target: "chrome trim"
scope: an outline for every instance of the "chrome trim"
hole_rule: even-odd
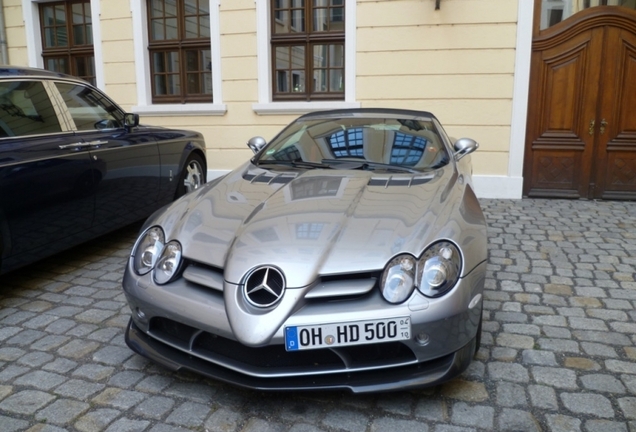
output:
[[[184,270],[183,277],[189,282],[204,286],[221,292],[223,291],[223,284],[224,282],[222,273],[205,268],[191,265]]]
[[[0,167],[9,167],[19,165],[28,164],[55,159],[62,159],[66,158],[70,155],[79,154],[85,154],[88,158],[89,152],[87,151],[83,152],[73,153],[66,153],[58,155],[45,157],[41,158],[24,160],[19,160],[14,162],[4,163],[0,162]]]
[[[330,297],[352,296],[365,294],[371,291],[374,287],[376,283],[376,278],[371,278],[369,279],[348,280],[324,282],[312,288],[305,296],[305,299],[312,299]]]
[[[61,149],[78,148],[83,148],[90,147],[91,145],[91,143],[82,142],[78,142],[76,143],[61,145],[57,146]]]

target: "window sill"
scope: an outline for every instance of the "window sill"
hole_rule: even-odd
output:
[[[329,110],[355,108],[360,108],[361,104],[358,102],[332,101],[326,101],[322,102],[281,102],[259,103],[252,105],[253,110],[259,115],[299,114],[324,110]]]
[[[191,116],[202,115],[206,115],[221,116],[226,114],[227,110],[227,106],[224,104],[212,104],[208,103],[198,104],[193,103],[191,104],[161,104],[138,106],[133,106],[131,112],[147,116],[159,116],[174,115],[174,114]]]

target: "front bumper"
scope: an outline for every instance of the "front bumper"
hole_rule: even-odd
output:
[[[126,334],[127,344],[136,352],[173,370],[185,369],[241,386],[264,390],[322,390],[345,389],[355,392],[388,391],[435,385],[453,378],[467,368],[474,353],[477,329],[481,314],[481,294],[483,290],[486,265],[485,261],[463,278],[452,292],[443,298],[413,301],[388,307],[377,290],[356,299],[307,303],[286,320],[286,325],[305,325],[309,323],[336,322],[370,319],[385,316],[410,316],[412,320],[412,335],[423,333],[431,337],[427,344],[418,344],[415,338],[405,341],[346,347],[289,352],[285,351],[282,325],[267,345],[248,346],[237,341],[227,317],[223,294],[181,279],[165,287],[146,283],[128,270],[124,278],[124,287],[133,315]]]
[[[355,393],[390,391],[399,391],[436,385],[449,380],[463,372],[469,366],[475,351],[476,338],[455,352],[434,360],[381,370],[364,370],[355,372],[312,375],[301,375],[269,378],[247,375],[199,358],[165,344],[142,332],[131,319],[126,330],[126,343],[135,352],[172,370],[189,370],[211,378],[248,388],[259,390],[280,391],[303,390],[348,390]]]

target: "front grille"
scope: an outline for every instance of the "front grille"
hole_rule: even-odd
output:
[[[401,342],[397,342],[313,350],[288,352],[283,345],[274,345],[262,347],[248,347],[236,341],[161,317],[154,317],[150,322],[148,334],[156,339],[204,360],[248,374],[257,374],[261,376],[310,373],[315,374],[334,372],[351,372],[368,368],[380,368],[407,365],[416,362],[416,358],[411,349]]]

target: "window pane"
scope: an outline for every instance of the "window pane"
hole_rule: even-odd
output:
[[[6,82],[0,82],[0,137],[17,136],[61,132],[61,128],[55,111],[41,82]]]
[[[289,69],[291,65],[289,60],[290,54],[290,47],[276,47],[276,69]]]
[[[198,14],[198,4],[197,0],[185,0],[184,3],[185,15],[194,15]]]
[[[187,74],[187,93],[190,94],[199,94],[201,93],[200,88],[200,79],[199,74],[196,74],[191,73]]]
[[[69,74],[71,73],[69,64],[66,57],[60,57],[56,58],[47,58],[46,63],[46,69],[52,71],[56,72]]]
[[[43,25],[47,26],[51,26],[55,24],[54,17],[54,8],[49,6],[46,6],[42,8],[42,12],[43,20],[42,18]]]
[[[314,45],[314,68],[326,68],[328,64],[327,49],[328,45]]]
[[[190,72],[191,71],[198,71],[200,65],[199,60],[199,56],[197,51],[189,50],[190,51],[186,51],[186,71]]]
[[[151,8],[151,15],[153,18],[158,17],[162,17],[163,15],[163,1],[161,0],[152,0],[150,10]]]
[[[54,47],[55,45],[55,28],[51,27],[44,29],[45,39],[45,48]]]
[[[84,22],[84,8],[82,3],[76,3],[72,4],[72,20],[73,24],[83,24]],[[90,10],[90,6],[88,9]]]
[[[166,85],[167,83],[167,94],[172,95],[177,95],[181,93],[180,84],[178,75],[177,75],[172,74],[167,76]]]
[[[165,15],[167,16],[176,17],[177,15],[177,0],[164,0],[165,8]]]
[[[65,6],[63,5],[58,5],[56,6],[55,7],[55,25],[66,25],[66,17]]]
[[[174,40],[178,39],[178,34],[177,19],[175,18],[165,19],[166,27],[166,39],[169,40]]]
[[[331,92],[342,92],[344,89],[343,70],[339,69],[334,70],[330,70],[329,79],[330,83],[329,90]]]
[[[92,25],[93,24],[87,24],[86,27],[87,44],[92,45],[93,45]]]
[[[97,91],[85,86],[62,83],[55,83],[73,119],[78,130],[97,130],[123,127],[123,115],[117,107],[113,105],[110,101]]]
[[[292,0],[292,7],[295,8],[304,8],[305,6],[305,1],[303,0]]]
[[[291,28],[292,32],[305,32],[305,24],[304,9],[294,9],[292,12],[292,17]]]
[[[167,94],[166,85],[165,75],[155,75],[154,80],[154,89],[155,95],[161,96]]]
[[[289,16],[289,12],[285,10],[280,11],[276,11],[275,16],[274,32],[279,34],[284,33],[288,33],[290,30]]]
[[[327,9],[314,9],[314,18],[313,31],[329,31],[328,23],[327,14]]]
[[[344,67],[344,45],[329,45],[329,67]]]
[[[199,29],[200,34],[199,37],[204,38],[210,38],[211,33],[210,32],[210,20],[209,15],[204,15],[206,16],[200,16],[199,21],[200,28]]]
[[[174,72],[178,73],[180,68],[179,63],[179,53],[177,52],[170,52],[166,53],[166,71],[169,72]]]
[[[94,56],[88,56],[86,57],[76,57],[75,60],[76,68],[77,72],[77,76],[82,77],[82,78],[95,76],[94,63]]]
[[[327,7],[329,2],[327,1],[329,0],[313,0],[313,6],[316,7]]]
[[[74,25],[73,28],[73,39],[74,45],[84,45],[86,42],[84,32],[84,26],[82,25]]]
[[[163,40],[165,39],[164,28],[164,24],[163,20],[153,20],[152,22],[151,37],[152,40]]]
[[[293,70],[292,73],[292,92],[302,93],[305,92],[305,70]]]
[[[163,52],[156,52],[158,53],[153,53],[153,63],[154,71],[155,73],[159,73],[166,72],[165,67],[165,56]]]
[[[292,67],[296,69],[305,69],[305,46],[293,46],[292,49],[291,55]]]
[[[314,92],[327,92],[327,71],[323,69],[314,69]]]
[[[185,32],[186,30],[185,38],[187,39],[198,38],[199,36],[198,27],[198,20],[196,16],[192,17],[187,17],[185,20]]]
[[[281,93],[285,93],[289,92],[289,73],[286,71],[277,71],[277,92]]]

